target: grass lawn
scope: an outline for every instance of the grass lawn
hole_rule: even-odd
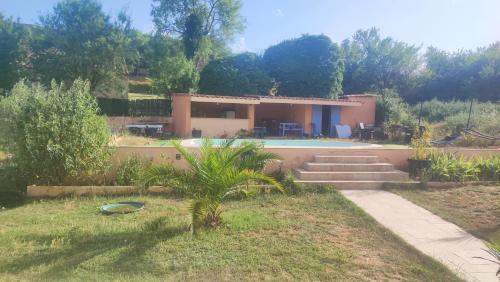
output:
[[[157,95],[150,94],[144,93],[128,93],[128,98],[129,100],[146,99],[165,99],[165,97]]]
[[[446,220],[454,223],[471,233],[483,239],[491,240],[500,243],[500,186],[464,186],[464,187],[449,189],[436,189],[422,190],[418,189],[400,190],[390,190],[425,208]]]
[[[17,208],[0,212],[0,278],[7,280],[83,280],[133,280],[137,281],[170,280],[342,280],[357,281],[361,280],[382,281],[387,280],[424,281],[458,281],[457,277],[440,264],[407,245],[336,192],[320,194],[308,194],[296,197],[277,195],[264,196],[252,199],[225,203],[225,224],[217,230],[206,231],[193,238],[187,230],[189,220],[188,201],[149,196],[109,198],[99,197],[92,198],[36,201]],[[102,204],[121,200],[137,200],[146,202],[146,209],[136,214],[113,216],[99,215],[97,208]]]
[[[162,140],[157,139],[143,136],[139,136],[128,134],[122,134],[120,135],[114,135],[112,138],[111,145],[120,146],[160,146]],[[168,144],[168,141],[164,142]]]

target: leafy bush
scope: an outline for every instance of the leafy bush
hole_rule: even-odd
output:
[[[496,155],[489,158],[477,158],[476,161],[476,166],[479,170],[479,178],[482,180],[499,181],[500,179],[500,155]]]
[[[500,156],[493,156],[489,158],[479,158],[469,159],[449,153],[437,153],[432,156],[432,162],[430,170],[427,173],[430,179],[436,181],[450,181],[454,182],[475,181],[479,180],[488,181],[498,181],[500,178]]]
[[[12,91],[12,95],[2,100],[0,104],[0,136],[5,137],[0,140],[9,153],[13,153],[13,161],[22,173],[28,183],[57,185],[62,184],[73,184],[96,183],[99,175],[103,174],[109,166],[111,152],[109,147],[110,133],[104,118],[97,115],[98,107],[95,98],[91,96],[89,82],[77,79],[69,89],[52,81],[51,89],[47,90],[39,85],[29,85],[22,81],[16,84]]]
[[[280,182],[283,187],[285,192],[289,195],[295,195],[302,194],[304,191],[304,185],[300,183],[295,182],[296,178],[294,174],[291,172],[284,172],[281,170],[279,170],[272,173],[271,176],[275,178],[276,180]]]
[[[125,161],[121,162],[117,168],[116,175],[116,181],[118,185],[133,185],[138,183],[144,171],[150,163],[144,159],[136,155],[128,157]]]
[[[9,164],[0,165],[0,207],[9,207],[17,205],[23,202],[24,196],[26,192],[27,183],[23,177],[21,177],[17,167],[13,165]]]
[[[244,53],[212,61],[201,71],[199,84],[200,92],[209,94],[228,95],[256,94],[261,95],[269,95],[273,85],[273,79],[267,75],[263,69],[261,59],[258,55],[251,53]]]
[[[384,89],[382,95],[377,97],[376,106],[376,124],[402,125],[407,126],[414,127],[416,124],[415,118],[411,115],[409,109],[409,105],[405,102],[401,98],[394,90],[390,89]]]
[[[235,139],[229,139],[217,148],[210,139],[205,139],[200,147],[200,154],[195,154],[184,148],[178,141],[171,141],[190,166],[190,170],[178,170],[169,165],[153,165],[145,171],[142,181],[146,186],[156,184],[179,189],[193,199],[191,207],[192,225],[192,231],[196,232],[199,227],[217,227],[222,221],[222,213],[221,202],[232,195],[245,193],[250,183],[268,183],[279,190],[283,188],[274,178],[264,175],[262,172],[247,168],[247,166],[242,164],[242,157],[251,152],[255,152],[257,144],[253,143],[245,143],[238,146],[234,146]]]

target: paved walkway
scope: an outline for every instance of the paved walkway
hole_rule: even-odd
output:
[[[344,190],[340,192],[364,210],[379,222],[417,249],[441,262],[462,278],[468,281],[485,281],[500,282],[499,278],[495,276],[498,266],[493,263],[472,257],[476,256],[489,257],[487,253],[481,249],[487,248],[482,241],[476,238],[457,226],[444,220],[430,212],[393,193],[377,190]]]

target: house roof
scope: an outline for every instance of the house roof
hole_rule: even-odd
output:
[[[241,104],[261,104],[265,103],[272,104],[292,104],[325,105],[354,106],[361,106],[363,102],[352,99],[331,99],[323,98],[301,97],[272,96],[258,96],[254,95],[240,96],[227,96],[213,95],[199,94],[177,93],[173,96],[190,96],[192,102],[226,103]],[[357,96],[355,95],[348,95],[349,98]]]

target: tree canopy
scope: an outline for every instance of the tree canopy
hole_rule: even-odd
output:
[[[94,0],[83,1],[75,0],[64,0],[55,5],[52,12],[40,18],[40,36],[32,45],[34,54],[33,65],[39,80],[47,84],[53,79],[70,83],[78,77],[89,80],[93,89],[102,84],[127,75],[126,59],[131,53],[128,49],[130,40],[126,33],[126,29],[130,27],[125,16],[119,16],[116,23],[111,22],[110,16],[105,14],[100,3]]]
[[[0,92],[0,96],[5,90],[10,90],[13,86],[25,73],[25,61],[27,53],[29,34],[28,30],[20,23],[11,19],[5,18],[0,14]]]
[[[426,64],[426,68],[422,74],[418,87],[404,94],[405,99],[412,102],[423,100],[429,100],[435,97],[446,100],[457,99],[474,99],[496,101],[500,100],[500,41],[485,48],[480,48],[475,51],[461,51],[453,53],[449,53],[438,49],[434,47],[429,47],[425,55]]]
[[[341,45],[345,61],[345,68],[343,84],[343,89],[345,93],[354,93],[373,92],[382,93],[384,89],[395,89],[399,92],[404,92],[410,89],[421,65],[421,61],[419,57],[419,47],[394,40],[390,37],[382,38],[377,28],[373,28],[366,30],[360,30],[355,33],[352,40],[348,39],[344,40]]]
[[[240,0],[153,0],[152,11],[153,20],[158,33],[165,35],[181,38],[184,45],[185,54],[188,59],[195,58],[197,66],[200,70],[204,65],[210,56],[214,56],[225,49],[221,48],[233,40],[235,35],[242,31],[244,27],[244,20],[240,14],[242,4]]]
[[[340,48],[325,35],[305,35],[299,38],[284,41],[274,46],[269,47],[265,52],[263,57],[264,65],[270,76],[276,80],[277,86],[277,94],[285,96],[320,97],[337,97],[342,94],[343,63]]]
[[[209,94],[228,95],[256,94],[261,95],[268,95],[273,85],[273,81],[263,69],[262,58],[253,53],[244,53],[232,56],[221,59],[211,61],[203,70],[200,75],[199,88],[200,92]]]

